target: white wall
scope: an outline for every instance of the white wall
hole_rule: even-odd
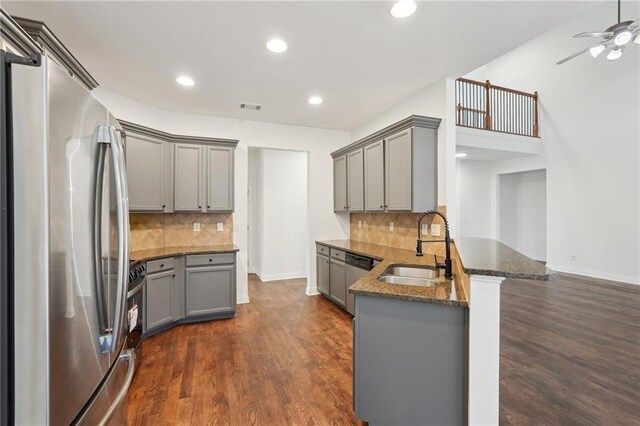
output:
[[[308,245],[307,214],[307,152],[265,149],[249,149],[249,177],[254,182],[255,196],[249,204],[254,226],[249,229],[250,254],[256,253],[255,261],[250,261],[250,266],[263,281],[294,278],[307,276],[308,268],[307,245]],[[258,204],[255,209],[253,203]]]
[[[235,154],[235,202],[234,223],[237,229],[234,233],[234,240],[240,251],[238,255],[238,302],[248,302],[247,269],[248,239],[247,229],[248,211],[247,189],[248,181],[248,147],[255,147],[307,151],[309,155],[308,172],[309,191],[308,208],[309,238],[307,253],[309,261],[309,276],[307,293],[316,294],[315,267],[315,240],[342,238],[348,238],[349,232],[348,216],[335,215],[332,210],[332,160],[330,153],[349,143],[349,132],[230,119],[211,116],[166,112],[114,93],[99,89],[94,90],[94,95],[111,110],[116,117],[142,125],[178,134],[240,139]]]
[[[249,192],[248,211],[248,223],[249,227],[248,236],[248,273],[256,273],[258,267],[262,262],[262,253],[260,243],[263,239],[262,232],[262,220],[263,213],[262,202],[263,198],[262,193],[262,185],[259,184],[262,174],[262,149],[248,149],[248,188]]]
[[[457,174],[458,196],[458,206],[459,210],[458,217],[459,221],[458,236],[496,239],[495,184],[495,176],[492,163],[474,161],[458,160]]]
[[[509,246],[531,258],[537,260],[546,261],[546,170],[536,170],[527,172],[511,173],[499,175],[498,192],[498,218],[499,234],[497,239]]]
[[[588,53],[560,66],[554,62],[589,44],[586,40],[570,38],[576,33],[602,27],[615,15],[615,5],[611,3],[597,8],[587,16],[551,31],[491,62],[466,77],[481,80],[489,79],[495,84],[532,92],[537,90],[540,95],[540,132],[544,147],[543,153],[533,158],[506,161],[496,166],[496,173],[547,168],[547,258],[549,267],[557,270],[640,284],[640,142],[640,46],[633,44],[627,47],[623,59],[610,63],[603,57],[594,59]],[[623,17],[636,18],[640,13],[639,2],[623,2]]]

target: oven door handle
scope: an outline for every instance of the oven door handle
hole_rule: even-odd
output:
[[[142,290],[146,280],[143,279],[139,284],[135,286],[132,290],[128,291],[127,296],[127,298],[130,298],[141,290]]]

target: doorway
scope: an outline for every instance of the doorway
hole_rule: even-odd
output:
[[[262,282],[308,277],[308,153],[301,151],[255,148],[249,148],[248,155],[248,233],[249,247],[248,272],[256,274]]]
[[[546,262],[546,220],[547,216],[546,193],[546,169],[503,174],[498,175],[498,239],[505,244],[535,260]]]

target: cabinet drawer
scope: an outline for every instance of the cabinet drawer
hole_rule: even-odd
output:
[[[317,253],[329,256],[329,247],[323,245],[317,244],[316,245],[317,249]]]
[[[345,252],[341,250],[336,250],[338,249],[331,248],[330,252],[331,254],[331,258],[337,259],[343,261],[344,263],[345,259]]]
[[[166,258],[164,259],[160,259],[147,262],[147,274],[152,274],[154,273],[172,269],[174,268],[174,258]]]
[[[235,253],[226,253],[224,254],[213,254],[195,255],[191,255],[186,257],[186,267],[195,266],[215,265],[226,264],[231,264],[235,263]]]

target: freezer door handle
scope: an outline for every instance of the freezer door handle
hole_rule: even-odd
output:
[[[127,393],[132,382],[136,367],[135,349],[128,349],[120,355],[119,361],[127,361],[129,363],[124,383],[119,391],[102,419],[99,423],[99,426],[103,426],[107,425],[122,403]]]
[[[129,221],[128,214],[129,210],[127,182],[123,146],[119,135],[114,126],[99,126],[98,131],[98,144],[108,144],[112,152],[111,156],[115,180],[117,205],[118,249],[118,265],[116,299],[112,328],[103,330],[104,334],[100,338],[100,344],[103,352],[113,352],[117,350],[123,329],[124,312],[126,305],[126,291],[128,275],[129,255]]]

